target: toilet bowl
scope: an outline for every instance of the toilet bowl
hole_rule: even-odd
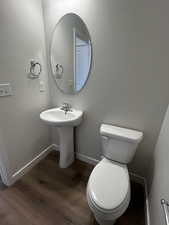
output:
[[[119,218],[126,210],[129,204],[130,200],[130,183],[128,171],[126,165],[121,165],[117,162],[113,162],[105,158],[103,158],[100,163],[97,164],[89,178],[87,189],[87,199],[89,206],[93,212],[98,223],[104,225],[114,224],[117,218]]]
[[[113,225],[118,218],[125,212],[129,204],[130,200],[130,182],[128,170],[127,165],[133,157],[137,147],[141,140],[142,140],[143,134],[142,132],[114,126],[105,124],[102,124],[100,130],[102,145],[103,159],[99,162],[93,170],[89,178],[87,189],[87,198],[88,204],[95,217],[95,218],[100,225]]]

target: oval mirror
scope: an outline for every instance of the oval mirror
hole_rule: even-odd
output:
[[[69,94],[74,94],[80,91],[85,85],[87,81],[90,72],[92,56],[92,52],[91,41],[89,33],[87,28],[85,24],[80,17],[75,14],[71,13],[63,16],[55,27],[52,37],[50,49],[50,59],[52,75],[59,89],[63,92]]]

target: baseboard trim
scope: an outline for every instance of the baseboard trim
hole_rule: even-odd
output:
[[[145,186],[145,178],[139,175],[132,172],[129,173],[130,175],[131,180],[142,185],[144,188]]]
[[[9,186],[16,182],[16,180],[17,180],[21,177],[26,173],[39,162],[49,154],[53,149],[53,145],[50,145],[34,158],[30,161],[27,163],[11,176],[11,177],[7,184]]]
[[[150,225],[150,214],[149,205],[148,192],[146,179],[143,177],[134,173],[130,173],[131,180],[135,181],[137,183],[141,184],[143,186],[145,193],[145,223],[146,225]]]
[[[58,144],[52,144],[52,149],[55,151],[60,151],[59,148],[60,148]]]
[[[145,211],[146,219],[145,223],[146,221],[146,225],[150,225],[151,224],[150,219],[150,209],[149,204],[148,191],[146,179],[145,180],[145,187],[144,185],[145,189]]]
[[[98,160],[93,158],[80,153],[77,153],[76,151],[76,158],[82,161],[90,164],[95,165],[100,161]]]
[[[79,158],[79,160],[90,164],[95,165],[100,161],[98,160],[93,158],[77,152],[76,151],[75,155],[78,160]],[[52,146],[53,150],[57,151],[61,151],[59,149],[59,145],[55,144],[52,144]]]

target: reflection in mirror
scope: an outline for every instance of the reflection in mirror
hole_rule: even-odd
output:
[[[75,72],[74,70],[75,75],[74,79],[75,83],[74,82],[74,87],[77,92],[81,90],[81,88],[85,85],[86,79],[86,74],[88,74],[90,69],[91,55],[91,47],[90,40],[83,38],[85,37],[80,37],[74,28],[74,47],[75,47],[74,51],[75,57],[74,62],[75,60]]]
[[[53,33],[51,44],[50,53],[50,57],[52,74],[57,85],[60,90],[65,93],[70,94],[74,94],[80,91],[85,85],[88,78],[91,66],[92,54],[91,42],[88,30],[87,30],[86,26],[80,17],[72,13],[64,15],[56,26]]]

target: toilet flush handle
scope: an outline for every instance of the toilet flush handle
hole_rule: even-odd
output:
[[[106,136],[102,136],[102,143],[103,153],[104,151],[107,147],[109,139],[110,138]]]

